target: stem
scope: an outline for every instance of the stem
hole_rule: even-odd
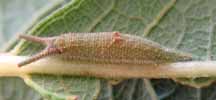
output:
[[[90,76],[104,78],[176,78],[185,77],[189,78],[202,77],[215,77],[216,75],[216,61],[199,61],[181,62],[165,64],[153,65],[139,65],[117,64],[104,64],[84,63],[80,63],[65,61],[59,59],[51,58],[53,57],[48,58],[48,57],[37,61],[27,65],[20,68],[17,67],[17,63],[18,63],[28,58],[28,57],[21,56],[1,55],[0,58],[0,76],[21,76],[28,74],[36,73],[41,74],[67,75],[84,76]]]

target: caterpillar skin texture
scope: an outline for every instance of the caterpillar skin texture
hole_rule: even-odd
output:
[[[47,56],[53,56],[60,59],[72,61],[76,63],[85,63],[108,64],[138,64],[142,65],[166,63],[180,61],[186,61],[192,59],[191,55],[186,54],[182,53],[163,47],[156,43],[138,36],[126,34],[124,34],[117,32],[100,32],[98,33],[71,33],[63,34],[59,36],[51,37],[40,37],[25,35],[21,35],[19,37],[27,40],[44,44],[46,47],[44,50],[30,58],[23,61],[18,64],[19,68],[20,67],[33,62]]]

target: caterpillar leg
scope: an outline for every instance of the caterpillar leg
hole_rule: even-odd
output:
[[[108,83],[112,85],[117,85],[121,83],[124,79],[108,79]]]

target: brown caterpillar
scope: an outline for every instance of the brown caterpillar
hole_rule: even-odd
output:
[[[191,55],[183,54],[167,48],[163,47],[156,43],[138,36],[131,35],[127,34],[123,34],[118,32],[100,32],[98,33],[73,33],[63,34],[59,36],[51,37],[40,37],[25,35],[21,35],[19,37],[27,40],[44,44],[47,47],[43,51],[17,64],[20,67],[33,62],[47,56],[55,55],[55,57],[81,63],[91,63],[114,64],[155,64],[166,63],[170,62],[181,61],[191,60],[192,59]]]

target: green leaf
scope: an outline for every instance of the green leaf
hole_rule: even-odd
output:
[[[43,7],[46,6],[53,5],[54,1],[51,2],[42,0],[36,0],[38,1],[32,0],[1,0],[0,3],[0,49],[1,47],[0,51],[4,51],[6,44],[8,44],[9,40],[13,40],[16,36],[15,34],[25,28],[25,25],[29,22],[31,22],[33,15],[36,19],[35,13]],[[3,100],[37,100],[41,99],[41,96],[36,92],[24,83],[22,79],[13,77],[6,77],[2,78],[1,76],[0,81],[0,99]],[[48,5],[46,4],[51,3]]]
[[[98,94],[100,91],[100,81],[93,78],[89,78],[73,77],[73,79],[72,80],[71,76],[58,76],[40,75],[32,75],[30,80],[26,80],[25,82],[29,85],[36,89],[45,99],[52,100],[63,100],[67,99],[72,100],[77,98],[80,100],[91,100],[95,98],[97,98]],[[97,93],[94,93],[95,92]]]
[[[39,0],[40,1],[36,1],[30,0],[32,1],[26,0],[19,0],[15,1],[1,0],[0,3],[1,8],[0,9],[0,46],[1,48],[10,40],[13,36],[14,38],[16,33],[22,31],[18,29],[21,29],[25,27],[24,23],[27,23],[27,21],[30,21],[33,16],[34,12],[38,11],[39,9],[48,3],[47,1]],[[28,6],[22,6],[24,5],[30,5]]]
[[[63,8],[57,11],[53,14],[47,17],[47,18],[37,25],[30,30],[29,33],[35,35],[48,36],[52,36],[67,32],[77,32],[98,31],[107,31],[120,30],[121,32],[121,29],[114,29],[114,26],[110,27],[111,26],[100,26],[100,23],[103,22],[107,23],[120,16],[114,16],[110,21],[110,19],[106,19],[107,17],[114,14],[114,13],[118,13],[115,9],[117,1],[111,1],[107,0],[102,2],[101,1],[81,0],[74,0],[74,1],[67,5]],[[56,82],[55,78],[57,77],[53,76],[48,77],[44,75],[40,76],[39,75],[36,80],[35,77],[32,77],[32,81],[27,81],[27,84],[33,87],[34,88],[46,98],[47,98],[47,94],[49,99],[61,99],[73,95],[74,91],[69,94],[65,94],[62,98],[62,93],[66,93],[64,92],[60,92],[55,90],[55,88],[59,88],[59,86],[63,87],[64,84],[68,84],[72,83],[76,85],[80,85],[76,78],[72,77],[69,79],[64,76],[61,76],[64,83],[62,86],[62,84],[58,85],[50,85],[56,87],[43,87],[44,84],[41,84],[41,81],[48,80],[52,78],[49,83],[51,83],[51,84]],[[82,79],[82,78],[78,80],[86,80],[86,83],[87,87],[77,88],[73,89],[72,85],[72,90],[76,91],[87,90],[90,86],[88,85],[89,84],[93,84],[91,86],[93,89],[90,91],[85,91],[78,93],[79,97],[86,100],[90,100],[94,97],[95,98],[107,98],[111,99],[112,97],[110,91],[109,85],[102,84],[102,87],[99,87],[98,84],[100,84],[101,85],[97,78],[92,81],[90,81],[86,78]],[[21,41],[19,45],[18,46],[18,53],[25,54],[32,54],[37,52],[42,49],[40,45],[28,43]],[[90,94],[90,98],[86,98],[82,95],[88,95],[86,94]],[[46,92],[40,92],[42,88]],[[99,94],[98,90],[104,91]],[[39,81],[38,77],[42,78]],[[123,31],[122,29],[123,32],[127,32],[127,30]],[[66,82],[70,80],[70,83]],[[104,97],[102,96],[107,96],[108,94],[108,97]],[[48,88],[53,88],[51,89],[46,89]],[[121,3],[125,3],[123,2],[118,2]],[[104,27],[108,27],[107,29]],[[114,22],[113,25],[115,24]],[[94,96],[96,95],[97,97]]]
[[[215,9],[215,0],[204,1],[204,0],[191,1],[187,0],[138,0],[134,1],[130,0],[73,0],[73,1],[59,10],[49,16],[31,29],[28,33],[30,34],[44,36],[53,36],[68,32],[82,32],[119,31],[123,33],[130,33],[148,38],[161,44],[167,47],[172,48],[191,53],[198,56],[203,60],[215,60],[216,53],[215,48],[216,46],[214,42],[215,36],[215,21],[214,15],[216,14]],[[198,89],[180,85],[173,82],[166,85],[164,80],[154,80],[151,85],[140,80],[129,80],[121,84],[114,89],[114,99],[124,99],[128,100],[135,99],[147,99],[147,100],[155,98],[164,99],[184,100],[189,98],[193,100],[194,99],[208,98],[208,96],[204,93],[209,92],[214,96],[214,92],[213,85],[207,89]],[[47,87],[43,88],[44,83],[40,83],[45,80],[51,84],[56,82],[57,77],[54,76],[38,75],[30,77],[32,81],[28,84],[32,86],[39,91],[41,88],[49,92],[52,99],[58,99],[58,96],[62,96],[62,92],[55,91],[55,88],[59,88],[59,84],[55,87]],[[17,46],[19,54],[29,55],[37,52],[42,49],[41,45],[29,43],[22,41]],[[108,85],[100,84],[98,79],[94,79],[89,82],[89,78],[78,78],[78,80],[86,80],[87,84],[92,84],[92,91],[85,92],[78,94],[83,98],[83,94],[91,94],[90,98],[84,98],[85,99],[92,99],[96,94],[101,95],[102,91],[98,94],[98,89],[103,90],[98,85],[109,87]],[[175,79],[179,82],[195,86],[200,86],[203,84],[213,82],[214,78],[195,78],[191,79]],[[64,81],[69,81],[75,84],[79,84],[74,76],[70,78],[63,76],[59,76]],[[108,91],[110,91],[108,87],[104,92],[109,94],[109,98],[112,98]],[[63,96],[64,98],[67,96],[74,95],[71,93]],[[88,89],[88,86],[82,89]],[[79,91],[81,88],[80,88],[74,91]],[[144,90],[141,91],[139,87]],[[156,92],[157,96],[154,96]],[[161,92],[162,90],[166,92]],[[67,78],[67,80],[63,79]],[[164,90],[168,89],[168,91]]]
[[[214,37],[215,32],[214,25],[214,13],[215,15],[214,7],[211,5],[216,3],[215,1],[211,0],[209,2],[201,1],[191,2],[193,1],[188,1],[180,0],[182,1],[177,1],[174,7],[170,11],[161,21],[155,28],[151,30],[147,37],[168,47],[191,53],[200,57],[201,60],[215,60],[215,48]],[[193,79],[174,79],[181,83],[186,84],[197,87],[200,87],[208,85],[214,82],[215,78],[198,78],[194,77]]]

